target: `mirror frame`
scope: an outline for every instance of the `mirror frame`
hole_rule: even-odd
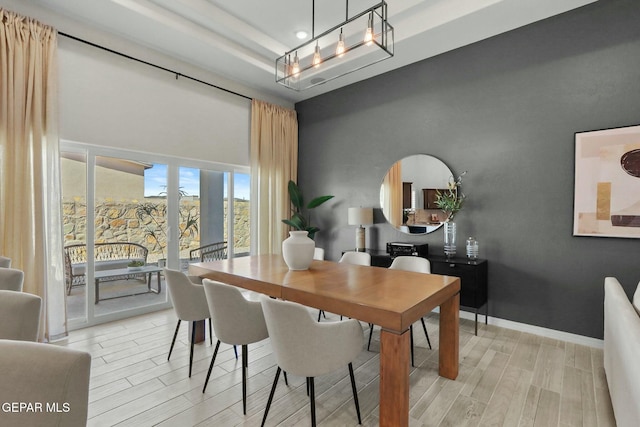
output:
[[[380,189],[380,206],[386,221],[398,231],[411,235],[423,235],[431,233],[439,229],[446,219],[446,214],[434,205],[437,190],[446,190],[449,181],[453,174],[450,168],[441,160],[433,156],[425,154],[415,154],[396,161],[389,169],[383,178]]]

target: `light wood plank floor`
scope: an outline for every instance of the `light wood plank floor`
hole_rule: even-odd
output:
[[[476,337],[473,333],[473,322],[461,319],[459,377],[454,382],[437,376],[438,316],[433,312],[426,319],[433,350],[429,350],[420,323],[414,328],[416,365],[410,376],[410,426],[615,426],[603,365],[602,350],[482,324]],[[214,347],[208,342],[196,345],[192,378],[188,378],[189,345],[184,321],[170,361],[167,357],[176,319],[172,309],[71,332],[68,341],[59,345],[90,352],[93,356],[89,402],[89,426],[96,426],[259,426],[276,369],[268,340],[249,346],[249,367],[247,415],[242,416],[242,399],[240,361],[236,360],[231,346],[222,345],[206,393],[201,391]],[[346,366],[345,369],[316,379],[317,424],[327,426],[343,426],[358,425]],[[364,426],[378,426],[379,374],[379,329],[375,328],[371,351],[362,350],[354,366]],[[266,425],[310,426],[309,408],[304,378],[289,377],[289,387],[280,381]],[[363,323],[363,338],[368,338],[368,327]],[[328,314],[330,321],[338,317]]]

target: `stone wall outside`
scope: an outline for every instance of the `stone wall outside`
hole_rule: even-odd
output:
[[[166,244],[166,217],[152,218],[146,215],[141,219],[136,215],[136,211],[141,204],[136,201],[120,201],[106,200],[97,203],[95,219],[96,243],[107,242],[131,242],[141,244],[149,249],[148,262],[154,262],[167,256],[164,250]],[[63,200],[63,229],[65,245],[80,243],[86,243],[86,202],[83,198],[77,197],[71,200]],[[250,240],[249,201],[235,199],[234,204],[234,245],[236,253],[249,252]],[[200,235],[195,232],[185,232],[180,241],[180,258],[189,258],[189,251],[200,246]],[[186,213],[191,209],[191,215],[200,215],[200,203],[199,199],[181,201],[181,230],[185,228]],[[166,209],[166,201],[153,198],[145,199],[142,203],[155,203],[161,211]],[[225,217],[223,222],[226,224],[227,203],[225,199],[224,204]],[[158,236],[159,242],[149,234],[150,229]],[[227,232],[225,228],[224,237],[227,241]]]

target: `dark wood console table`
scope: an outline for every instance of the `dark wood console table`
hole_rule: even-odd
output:
[[[485,307],[485,324],[488,324],[488,261],[483,259],[471,260],[464,257],[457,257],[448,259],[444,256],[438,256],[429,254],[428,258],[431,264],[431,272],[435,274],[459,277],[461,281],[460,306],[462,307],[474,309],[475,315],[475,334],[477,335],[478,314],[480,308]],[[385,250],[369,249],[364,250],[371,255],[371,260],[372,266],[383,267],[388,268],[392,262],[392,258]]]

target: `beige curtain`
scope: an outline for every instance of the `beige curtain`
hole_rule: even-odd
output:
[[[383,181],[384,194],[383,207],[385,215],[390,223],[396,227],[402,226],[403,202],[403,194],[402,171],[401,163],[399,160],[390,168]]]
[[[288,228],[282,223],[282,219],[290,217],[291,210],[287,187],[289,180],[297,181],[298,143],[298,125],[295,111],[253,99],[251,115],[251,147],[250,154],[251,176],[251,211],[254,226],[252,234],[252,252],[258,254],[281,254],[281,243],[287,236]]]
[[[57,122],[57,34],[55,30],[34,20],[0,8],[0,239],[0,253],[12,259],[12,266],[24,271],[24,291],[43,297],[43,312],[41,317],[40,340],[50,340],[66,335],[66,324],[61,235],[61,219]]]

